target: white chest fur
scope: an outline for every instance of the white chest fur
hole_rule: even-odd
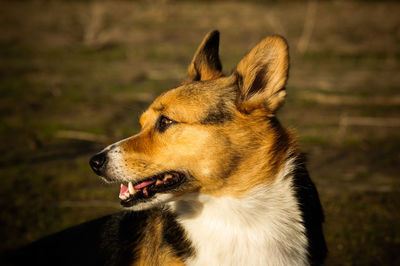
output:
[[[185,262],[190,265],[307,265],[307,240],[300,212],[294,194],[291,178],[283,174],[272,185],[254,188],[247,197],[239,199],[229,198],[216,198],[208,195],[194,194],[188,196],[177,202],[171,203],[171,207],[177,212],[181,224],[185,229],[195,249],[195,255]]]

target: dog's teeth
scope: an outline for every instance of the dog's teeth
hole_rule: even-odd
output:
[[[129,198],[130,196],[129,192],[127,192],[129,191],[125,192],[123,196],[123,200],[125,200]]]
[[[129,182],[128,186],[129,192],[130,194],[134,194],[135,192],[132,182]]]
[[[150,195],[149,194],[146,187],[144,188],[143,189],[143,194],[146,196]]]
[[[164,183],[163,182],[163,181],[158,179],[157,179],[155,184],[156,186]]]

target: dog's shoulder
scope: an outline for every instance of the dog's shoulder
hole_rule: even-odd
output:
[[[41,265],[129,265],[135,258],[135,248],[140,242],[142,237],[143,229],[146,225],[147,219],[152,216],[154,211],[139,211],[137,212],[126,211],[106,216],[81,224],[72,227],[57,233],[50,235],[17,250],[8,253],[2,262],[6,265],[24,265],[28,264]]]

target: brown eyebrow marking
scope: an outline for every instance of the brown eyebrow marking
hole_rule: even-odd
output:
[[[165,108],[165,107],[161,105],[159,106],[151,108],[155,111],[160,112],[166,109]]]

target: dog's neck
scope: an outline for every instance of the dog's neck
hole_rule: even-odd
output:
[[[185,262],[189,265],[307,265],[307,249],[308,241],[306,237],[301,213],[299,209],[293,188],[292,172],[294,167],[293,160],[288,160],[276,179],[272,184],[255,187],[244,198],[218,197],[201,194],[191,194],[169,204],[171,208],[177,215],[178,221],[183,227],[195,250],[194,255]]]

